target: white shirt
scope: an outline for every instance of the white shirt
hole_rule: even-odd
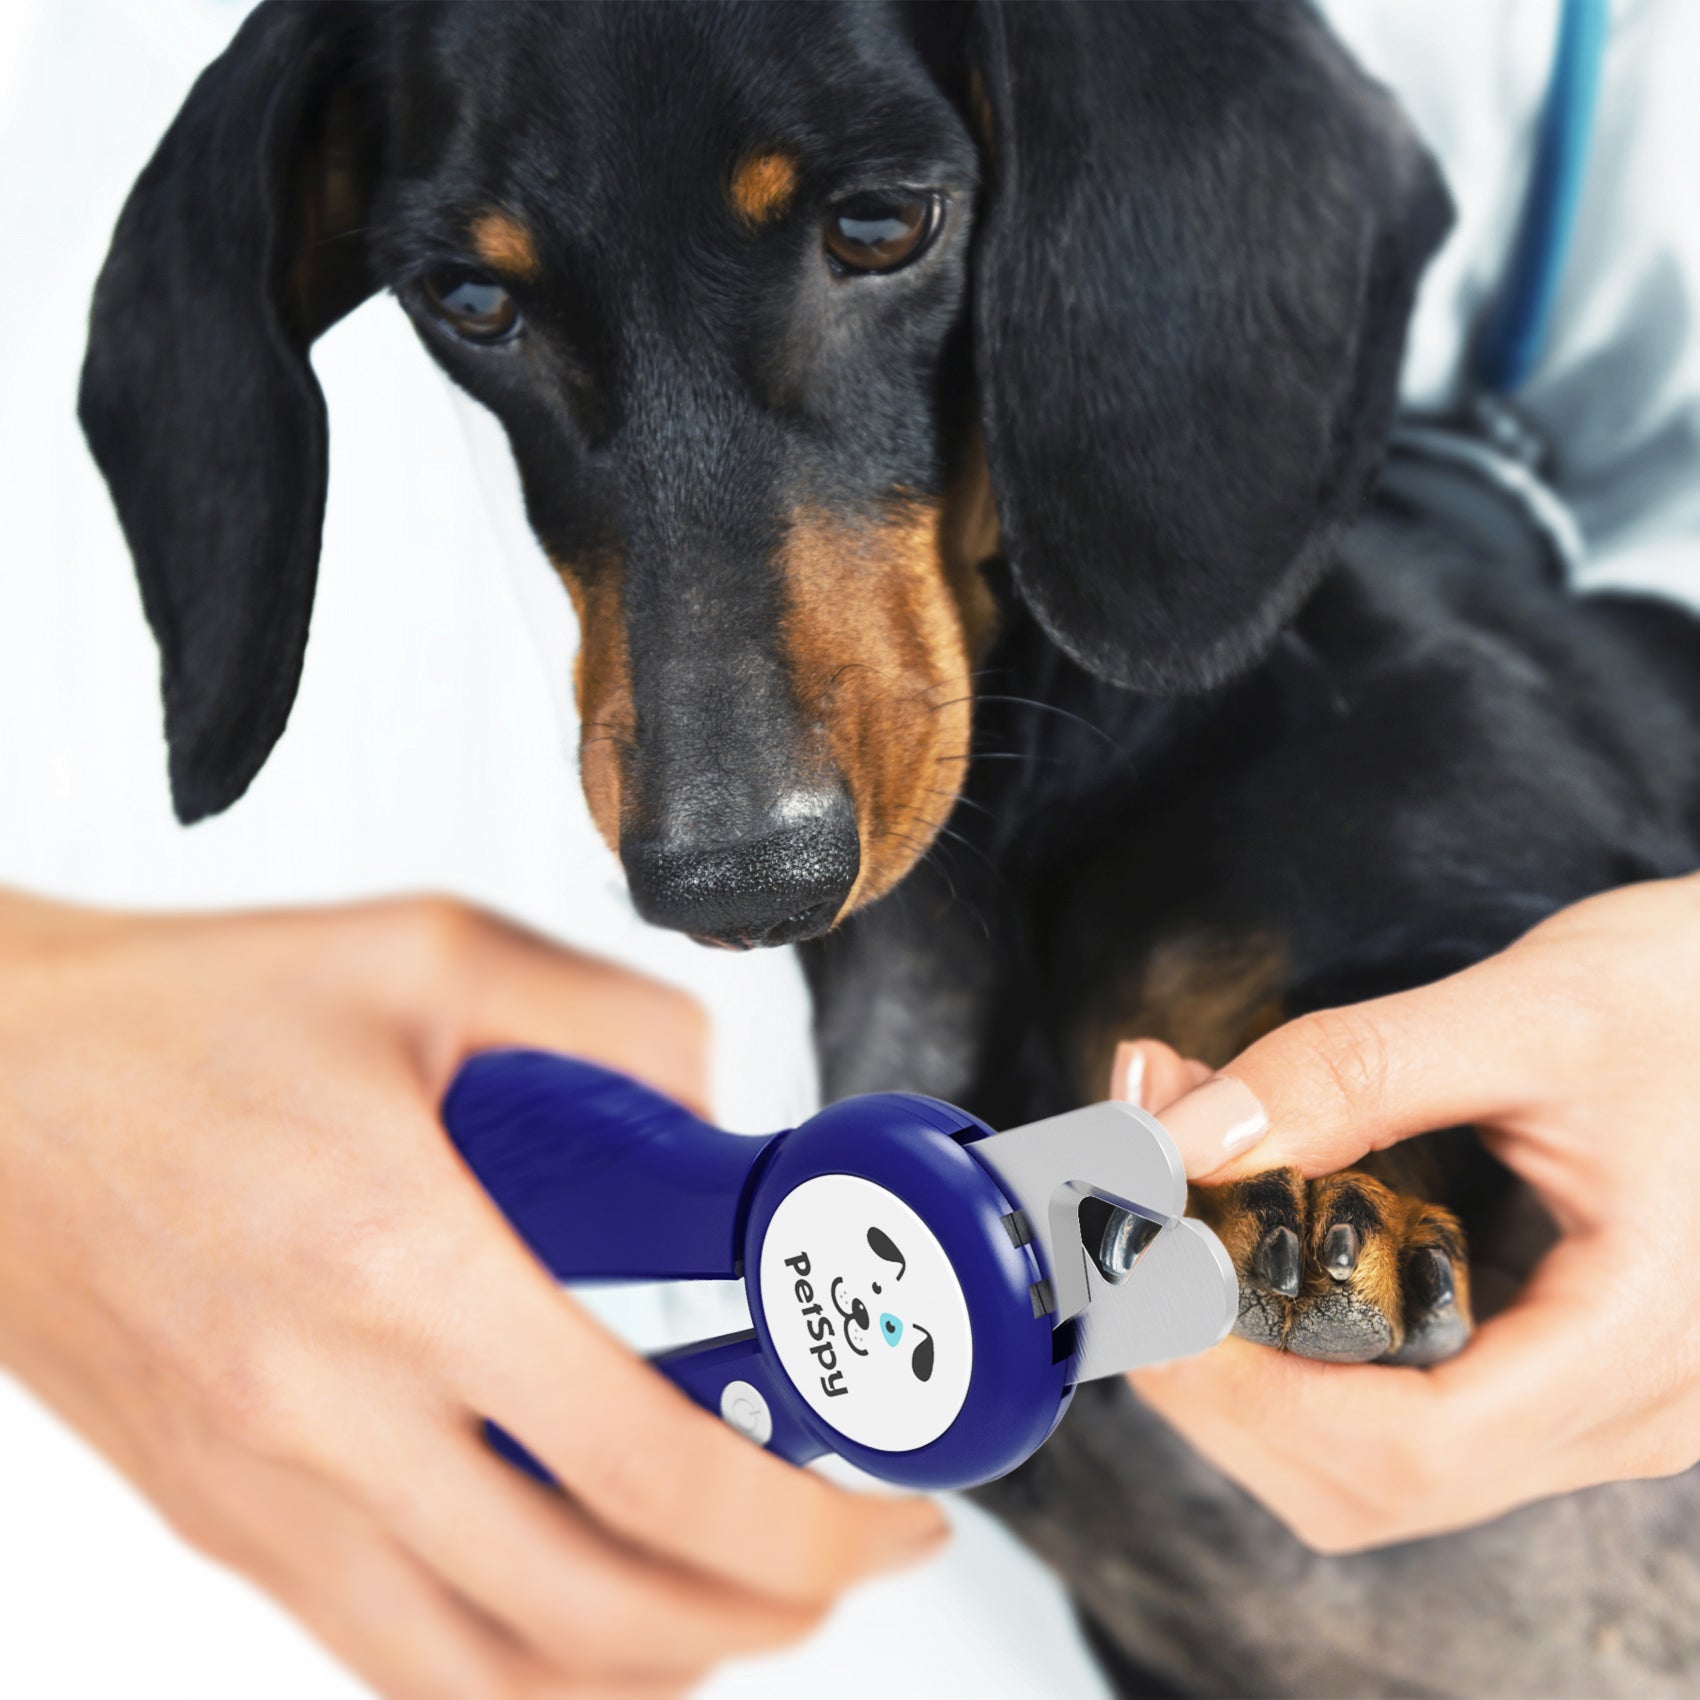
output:
[[[1588,551],[1580,585],[1651,590],[1700,606],[1700,88],[1700,8],[1690,0],[1614,0],[1598,112],[1579,212],[1545,352],[1518,401],[1554,448],[1556,485],[1580,522]],[[1323,11],[1364,67],[1394,90],[1442,165],[1457,208],[1456,227],[1425,277],[1410,335],[1402,388],[1406,402],[1427,410],[1448,410],[1463,393],[1468,342],[1503,278],[1527,183],[1560,10],[1555,0],[1324,0]]]

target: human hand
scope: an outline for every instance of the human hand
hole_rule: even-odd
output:
[[[764,1453],[694,1406],[560,1294],[463,1168],[436,1118],[443,1089],[466,1053],[495,1043],[560,1047],[629,1071],[695,1106],[703,1103],[703,1019],[686,997],[441,900],[235,917],[137,918],[74,910],[0,894],[0,1360],[104,1452],[194,1545],[259,1582],[380,1691],[395,1696],[645,1695],[679,1692],[715,1661],[801,1636],[847,1583],[924,1554],[944,1531],[932,1504],[851,1496]],[[480,1418],[493,1417],[551,1469],[567,1491],[554,1494],[500,1462],[481,1442]]]
[[[1489,1149],[1533,1188],[1563,1234],[1512,1306],[1482,1326],[1463,1354],[1428,1370],[1318,1363],[1232,1339],[1199,1358],[1134,1373],[1137,1394],[1314,1549],[1339,1553],[1467,1526],[1533,1500],[1613,1480],[1676,1474],[1700,1461],[1700,1274],[1686,1255],[1700,1221],[1700,876],[1623,888],[1559,912],[1502,954],[1428,988],[1300,1018],[1255,1044],[1225,1068],[1267,1111],[1268,1136],[1231,1156],[1222,1148],[1223,1129],[1247,1126],[1245,1096],[1164,1047],[1145,1042],[1118,1062],[1143,1077],[1143,1102],[1175,1130],[1192,1179],[1219,1182],[1290,1164],[1314,1178],[1427,1129],[1474,1123]]]

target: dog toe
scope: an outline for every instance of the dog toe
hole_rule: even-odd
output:
[[[1364,1172],[1348,1170],[1307,1183],[1295,1169],[1282,1169],[1218,1187],[1194,1188],[1191,1208],[1215,1229],[1232,1257],[1241,1285],[1236,1331],[1242,1338],[1326,1362],[1428,1365],[1459,1351],[1471,1333],[1467,1272],[1462,1235],[1449,1211],[1394,1190]]]
[[[1322,1266],[1333,1279],[1341,1282],[1349,1280],[1357,1265],[1361,1246],[1360,1237],[1355,1227],[1349,1223],[1336,1223],[1327,1230],[1322,1247]]]
[[[1269,1229],[1260,1241],[1251,1261],[1249,1273],[1263,1289],[1290,1299],[1298,1295],[1301,1279],[1301,1251],[1299,1239],[1294,1229],[1283,1224]]]
[[[1283,1346],[1296,1355],[1327,1362],[1346,1363],[1371,1362],[1386,1355],[1394,1343],[1394,1321],[1375,1303],[1338,1290],[1297,1306]]]
[[[1233,1260],[1239,1283],[1239,1304],[1235,1333],[1256,1343],[1279,1348],[1287,1334],[1292,1304],[1303,1284],[1305,1205],[1305,1181],[1295,1168],[1267,1172],[1242,1182],[1193,1189],[1191,1209],[1218,1233]]]
[[[1423,1368],[1454,1356],[1466,1344],[1473,1330],[1467,1287],[1467,1267],[1459,1246],[1447,1243],[1446,1224],[1428,1220],[1418,1223],[1416,1232],[1424,1236],[1406,1255],[1403,1275],[1404,1339],[1388,1356],[1389,1362]]]

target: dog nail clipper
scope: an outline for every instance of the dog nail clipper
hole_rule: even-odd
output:
[[[531,1050],[482,1052],[464,1064],[443,1101],[444,1122],[459,1152],[538,1258],[562,1281],[742,1279],[753,1328],[667,1352],[651,1361],[691,1398],[755,1442],[800,1465],[831,1451],[877,1477],[913,1489],[957,1489],[993,1479],[1026,1460],[1054,1430],[1079,1383],[1204,1350],[1224,1338],[1238,1314],[1235,1269],[1214,1233],[1184,1213],[1187,1183],[1177,1148],[1156,1118],[1126,1103],[1103,1102],[1000,1133],[949,1103],[911,1093],[878,1093],[840,1100],[793,1129],[762,1138],[725,1132],[635,1081],[584,1061]],[[548,1478],[516,1441],[491,1427],[491,1442],[514,1463]]]

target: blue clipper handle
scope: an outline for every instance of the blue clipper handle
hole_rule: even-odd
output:
[[[732,1279],[740,1275],[740,1237],[749,1182],[775,1139],[730,1134],[706,1122],[672,1100],[618,1073],[581,1060],[533,1050],[497,1050],[475,1055],[462,1066],[443,1101],[443,1121],[456,1148],[532,1251],[558,1279]]]
[[[740,1275],[740,1243],[750,1182],[777,1135],[762,1138],[729,1134],[634,1080],[578,1059],[528,1049],[484,1052],[465,1063],[444,1098],[443,1119],[454,1145],[532,1251],[557,1279],[730,1279]],[[826,1449],[792,1414],[790,1398],[776,1385],[752,1330],[662,1353],[651,1361],[689,1397],[792,1463],[806,1464]],[[496,1452],[540,1480],[552,1481],[546,1469],[511,1437],[490,1423],[487,1434]]]

